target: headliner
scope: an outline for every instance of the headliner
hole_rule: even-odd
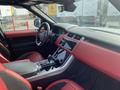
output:
[[[45,4],[50,3],[54,3],[58,0],[0,0],[0,5],[33,5],[41,3],[47,3]]]

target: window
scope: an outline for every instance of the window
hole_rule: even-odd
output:
[[[20,8],[18,8],[10,6],[0,6],[0,27],[1,27],[3,31],[12,31],[27,30],[25,31],[30,30],[34,30],[35,29],[34,22],[35,17],[36,18],[32,13],[27,10],[23,8],[18,7]]]

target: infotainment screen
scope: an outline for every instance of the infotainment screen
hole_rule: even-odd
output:
[[[65,49],[72,50],[76,44],[77,43],[71,40],[66,39],[62,39],[60,43],[60,45],[64,47]]]
[[[63,60],[63,61],[67,59],[69,56],[70,55],[69,52],[68,52],[65,50],[61,48],[60,47],[54,55],[54,58],[57,58],[59,60]]]

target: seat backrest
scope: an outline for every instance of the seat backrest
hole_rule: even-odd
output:
[[[25,79],[21,76],[14,72],[6,68],[0,63],[0,90],[32,90],[30,83]]]

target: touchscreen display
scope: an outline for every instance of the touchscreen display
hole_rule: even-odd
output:
[[[69,53],[63,49],[59,48],[61,49],[57,50],[56,54],[53,56],[59,60],[66,60],[69,55]]]
[[[64,47],[65,49],[72,50],[76,44],[76,42],[70,40],[64,39],[60,42],[60,45]]]

